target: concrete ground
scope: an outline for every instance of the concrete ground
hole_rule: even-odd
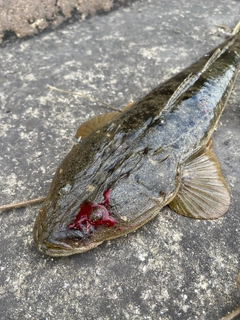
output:
[[[86,253],[63,258],[50,258],[37,252],[32,239],[32,230],[40,205],[5,212],[0,215],[1,243],[0,306],[0,320],[35,319],[41,320],[58,319],[104,319],[217,320],[227,314],[240,304],[240,217],[240,140],[240,81],[239,77],[217,130],[213,134],[214,150],[221,164],[223,173],[231,188],[232,198],[231,205],[226,215],[215,221],[197,221],[180,216],[165,207],[157,217],[135,232],[124,237],[110,241]],[[0,81],[1,116],[0,147],[0,203],[4,204],[46,195],[53,175],[60,161],[71,148],[75,131],[78,125],[92,116],[107,111],[102,105],[75,95],[67,95],[47,90],[47,84],[66,90],[84,93],[117,107],[121,107],[141,97],[161,82],[179,71],[223,41],[226,37],[212,22],[233,27],[240,19],[240,2],[230,0],[215,0],[207,2],[194,0],[189,3],[184,1],[148,0],[134,2],[130,7],[122,7],[106,15],[97,15],[81,23],[77,23],[28,39],[7,43],[1,48]]]

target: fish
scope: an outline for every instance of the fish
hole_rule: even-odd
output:
[[[240,58],[240,35],[236,32],[227,40],[181,72],[159,85],[144,97],[126,107],[120,112],[111,112],[99,115],[81,124],[76,133],[76,142],[57,168],[47,196],[39,212],[34,225],[33,236],[37,249],[42,253],[53,257],[70,255],[85,252],[98,246],[105,241],[125,235],[136,230],[160,213],[162,208],[167,205],[178,214],[195,219],[216,219],[227,213],[230,203],[230,190],[222,174],[221,168],[212,149],[212,134],[218,123],[232,89],[239,70]]]

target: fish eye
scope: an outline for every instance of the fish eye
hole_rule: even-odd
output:
[[[71,191],[72,187],[70,184],[67,184],[59,190],[59,195],[63,195],[67,194]]]

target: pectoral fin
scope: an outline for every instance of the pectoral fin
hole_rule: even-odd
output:
[[[75,137],[78,139],[83,139],[87,136],[92,132],[104,125],[110,121],[118,115],[119,115],[120,112],[109,112],[109,113],[97,115],[80,125],[76,132]],[[132,102],[125,106],[121,112],[124,112],[130,108],[133,104],[133,102]]]
[[[215,219],[220,217],[228,210],[230,203],[230,191],[222,175],[220,166],[211,148],[211,143],[209,143],[207,147],[199,151],[188,159],[183,170],[179,192],[169,205],[171,209],[180,214],[189,217],[200,219]]]
[[[78,140],[81,137],[82,140],[92,132],[104,125],[115,117],[120,113],[116,112],[108,112],[110,113],[102,114],[98,115],[90,119],[79,126],[75,135]]]

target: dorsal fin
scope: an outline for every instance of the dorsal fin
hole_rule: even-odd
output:
[[[183,93],[196,81],[195,79],[195,75],[191,73],[191,74],[188,75],[180,84],[171,96],[164,108],[164,111],[170,108],[180,96]]]
[[[218,58],[221,55],[226,51],[229,46],[233,43],[234,39],[232,41],[228,42],[228,44],[221,49],[217,48],[199,72],[195,73],[190,73],[180,84],[171,96],[168,101],[163,110],[164,111],[169,109],[183,93],[187,91],[199,78]]]

